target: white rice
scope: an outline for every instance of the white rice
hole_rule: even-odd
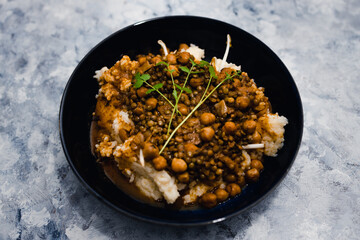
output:
[[[205,50],[200,48],[197,46],[193,44],[190,44],[190,47],[184,51],[191,53],[190,54],[194,56],[195,60],[200,61],[204,58],[205,58]]]

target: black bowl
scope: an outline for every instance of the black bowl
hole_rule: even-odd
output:
[[[175,16],[154,19],[134,24],[119,31],[108,37],[96,46],[83,58],[74,71],[65,88],[60,108],[60,132],[62,144],[66,157],[75,174],[90,192],[118,211],[145,221],[170,225],[200,225],[218,222],[235,215],[248,209],[260,201],[276,187],[288,172],[295,158],[300,145],[303,128],[303,116],[301,100],[296,86],[292,77],[283,63],[264,43],[248,33],[230,24],[207,18],[188,16]],[[257,85],[265,87],[265,93],[269,98],[274,111],[288,118],[289,123],[286,127],[285,138],[285,144],[276,157],[265,160],[265,169],[262,173],[259,181],[246,187],[240,195],[211,209],[187,210],[174,210],[154,207],[135,200],[113,185],[99,168],[91,152],[89,138],[90,126],[96,101],[95,96],[98,91],[97,81],[93,78],[94,72],[104,66],[110,67],[125,54],[133,58],[138,54],[142,54],[150,52],[156,53],[160,49],[157,40],[162,39],[170,49],[175,49],[180,42],[193,43],[204,49],[208,59],[213,56],[222,57],[225,47],[227,34],[231,34],[232,46],[228,58],[229,62],[240,64],[245,72],[256,81]]]

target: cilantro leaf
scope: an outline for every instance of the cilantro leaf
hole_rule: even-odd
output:
[[[217,78],[215,70],[213,67],[214,66],[209,65],[208,69],[209,68],[210,75],[211,77],[216,79]]]
[[[163,61],[159,62],[155,65],[157,66],[162,65],[166,65],[168,68],[169,64]]]
[[[154,91],[156,91],[162,87],[164,85],[161,83],[157,83],[159,84],[154,84],[156,85],[152,86],[152,88],[146,91],[146,94],[148,94]]]
[[[185,66],[180,66],[179,68],[183,71],[187,73],[190,73],[190,70]]]
[[[161,88],[162,86],[163,88],[163,83],[160,83],[156,84],[152,87],[157,90]]]
[[[191,89],[187,88],[188,87],[183,87],[183,91],[185,91],[185,92],[190,94],[191,93],[192,93]]]
[[[190,89],[186,87],[182,87],[177,84],[174,85],[181,90],[185,91],[187,93],[192,93],[191,89]]]
[[[148,90],[147,89],[146,94],[150,94],[151,92],[156,91],[156,90],[152,88]]]
[[[200,70],[202,71],[194,71],[190,72],[193,74],[202,73],[205,71]]]
[[[209,66],[210,64],[210,63],[204,60],[201,60],[199,64],[197,65],[200,67]]]
[[[172,73],[176,70],[174,69],[173,69],[169,70],[171,69],[167,69],[165,70],[171,73]]]
[[[139,71],[137,74],[136,72],[135,79],[136,81],[134,85],[134,89],[135,87],[136,89],[141,87],[143,85],[144,81],[141,77]]]
[[[148,74],[143,74],[142,76],[141,74],[141,79],[144,81],[146,81],[150,79],[150,75]]]
[[[178,98],[177,91],[174,89],[172,93],[172,94],[176,100]]]

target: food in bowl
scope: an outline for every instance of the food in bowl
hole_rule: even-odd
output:
[[[263,168],[264,155],[274,157],[279,149],[283,146],[285,126],[288,119],[271,112],[271,105],[264,93],[265,89],[257,86],[253,80],[235,64],[226,62],[231,40],[228,35],[226,50],[223,59],[212,58],[210,62],[203,61],[206,51],[193,44],[180,44],[178,49],[170,51],[162,41],[157,42],[161,45],[160,53],[139,55],[133,60],[128,56],[124,56],[109,69],[105,67],[97,71],[94,77],[98,80],[100,87],[93,119],[92,136],[93,151],[109,178],[122,189],[137,198],[149,203],[163,203],[182,207],[199,206],[210,208],[238,195],[247,184],[257,181]]]

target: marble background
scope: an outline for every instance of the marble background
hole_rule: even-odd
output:
[[[358,239],[360,235],[360,101],[359,97],[360,87],[359,61],[360,53],[360,0],[294,0],[290,1],[282,0],[241,1],[219,0],[210,1],[160,0],[83,1],[61,0],[40,1],[0,0],[0,239],[191,239]],[[305,124],[303,140],[297,159],[288,175],[275,191],[253,209],[229,220],[210,226],[183,229],[157,226],[137,221],[116,213],[87,192],[69,168],[61,147],[58,130],[58,111],[63,90],[70,75],[77,64],[90,49],[106,36],[128,25],[138,21],[159,16],[180,14],[204,16],[219,19],[237,26],[258,37],[277,53],[291,72],[299,89],[303,101]]]

